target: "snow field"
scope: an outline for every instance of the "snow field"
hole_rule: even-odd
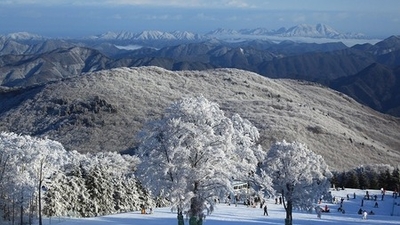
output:
[[[400,206],[394,206],[394,212],[395,216],[391,216],[394,201],[400,205],[400,198],[394,199],[390,191],[386,192],[385,198],[381,202],[381,198],[380,190],[368,190],[371,196],[377,193],[379,208],[374,208],[374,200],[364,200],[364,209],[368,211],[374,210],[375,215],[368,215],[367,220],[362,220],[362,216],[356,213],[360,209],[361,199],[365,194],[365,190],[351,189],[346,190],[332,191],[332,195],[341,198],[345,199],[343,205],[345,209],[345,215],[337,211],[339,204],[323,202],[319,205],[323,208],[326,204],[331,209],[330,213],[323,213],[320,220],[314,210],[312,213],[303,212],[294,210],[293,215],[293,224],[298,225],[319,225],[323,224],[336,225],[351,225],[355,224],[376,225],[381,224],[385,225],[400,224]],[[259,225],[264,224],[273,225],[284,224],[285,212],[282,205],[276,205],[274,199],[272,198],[267,200],[269,216],[263,216],[263,210],[259,206],[252,208],[239,203],[236,208],[234,204],[229,205],[221,203],[216,205],[215,210],[212,214],[207,216],[203,225]],[[155,208],[153,214],[140,214],[140,212],[132,212],[93,218],[68,219],[52,219],[51,224],[64,225],[148,225],[177,225],[176,212],[171,212],[170,208]],[[356,199],[353,199],[353,193],[356,193]],[[48,220],[43,224],[50,224]],[[346,200],[349,193],[350,199]],[[186,220],[184,224],[189,224]]]

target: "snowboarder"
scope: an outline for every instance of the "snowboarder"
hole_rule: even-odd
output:
[[[264,209],[264,217],[265,215],[268,216],[267,208],[267,204],[265,204]]]

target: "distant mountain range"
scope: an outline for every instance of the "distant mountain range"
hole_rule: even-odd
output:
[[[264,36],[291,37],[327,38],[330,39],[364,39],[368,38],[364,34],[358,33],[342,33],[327,25],[323,24],[312,25],[306,24],[302,24],[288,28],[282,27],[275,30],[271,30],[264,28],[246,29],[236,30],[219,28],[204,34],[199,34],[186,31],[181,31],[165,32],[153,30],[143,31],[139,33],[135,33],[127,31],[115,32],[108,32],[101,34],[84,37],[78,39],[93,40],[116,40],[123,41],[130,40],[138,41],[161,40],[171,40],[190,41],[199,40],[203,41],[212,38],[224,39],[229,38],[257,39]],[[48,38],[38,35],[25,32],[20,32],[1,36],[0,39],[29,40],[43,40]]]
[[[367,38],[364,34],[358,33],[342,33],[327,25],[323,24],[312,25],[306,24],[299,24],[301,25],[294,26],[287,29],[283,27],[276,30],[269,30],[264,28],[248,29],[235,30],[227,29],[217,29],[206,34],[206,36],[227,36],[225,35],[236,36],[244,35],[251,36],[269,36],[292,37],[299,37],[322,38],[336,39],[363,38]]]

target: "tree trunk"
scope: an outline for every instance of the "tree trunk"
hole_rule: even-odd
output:
[[[284,190],[282,190],[282,199],[285,211],[286,211],[285,225],[292,225],[292,210],[293,204],[291,199],[286,201],[286,198]]]
[[[287,202],[286,213],[285,225],[292,225],[292,207],[293,205],[291,200],[290,200]]]
[[[23,197],[21,198],[20,213],[20,224],[22,225],[23,223]]]
[[[202,225],[203,219],[203,203],[204,203],[201,199],[197,197],[193,197],[191,200],[190,215],[189,225]]]
[[[184,225],[184,219],[181,211],[179,212],[178,213],[177,217],[178,221],[178,225]]]
[[[39,225],[42,225],[42,213],[41,196],[42,187],[43,177],[43,172],[44,160],[43,158],[40,162],[39,180],[38,189],[39,198],[38,201],[38,207],[39,221]]]
[[[42,212],[41,197],[41,192],[42,180],[39,180],[38,195],[39,196],[38,199],[39,197],[38,202],[38,206],[39,208],[38,207],[39,221],[39,225],[42,225]]]

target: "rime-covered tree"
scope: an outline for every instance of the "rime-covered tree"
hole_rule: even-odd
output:
[[[66,152],[61,144],[51,140],[19,135],[12,133],[7,133],[3,132],[0,136],[0,149],[2,157],[5,157],[3,174],[2,191],[6,192],[0,194],[3,198],[13,199],[11,204],[19,203],[21,223],[23,223],[23,217],[26,212],[32,212],[32,210],[28,210],[27,207],[38,209],[39,220],[39,224],[42,224],[41,216],[42,202],[42,187],[46,179],[53,173],[58,170],[59,166],[63,164]],[[37,202],[37,205],[32,205],[31,202]],[[15,208],[14,204],[11,208]]]
[[[74,216],[87,217],[105,215],[120,212],[134,211],[139,209],[138,204],[152,204],[152,200],[147,198],[147,193],[140,190],[133,173],[134,169],[138,163],[137,157],[119,154],[114,152],[102,152],[94,154],[87,154],[83,155],[75,152],[70,152],[69,157],[71,158],[70,163],[64,165],[63,170],[53,176],[46,192],[46,199],[45,212],[50,216]]]
[[[243,119],[238,115],[234,115],[232,119],[227,118],[217,104],[209,101],[203,97],[185,98],[172,104],[166,111],[162,119],[148,123],[144,128],[140,136],[141,144],[136,151],[142,162],[137,168],[137,176],[145,186],[149,188],[155,196],[169,199],[177,209],[179,217],[184,208],[189,208],[190,224],[202,224],[202,215],[206,202],[213,204],[216,197],[224,198],[233,191],[232,184],[233,179],[249,179],[248,175],[255,171],[258,162],[262,159],[263,153],[256,142],[259,136],[258,130],[247,120]]]
[[[139,162],[136,156],[123,155],[113,152],[105,152],[94,154],[81,154],[75,151],[65,151],[62,145],[55,141],[10,133],[0,133],[0,224],[7,221],[15,225],[16,219],[20,219],[19,224],[34,223],[31,219],[39,215],[39,224],[41,224],[42,206],[43,201],[43,215],[52,216],[91,216],[138,210],[138,204],[153,204],[146,191],[141,188],[133,174],[134,169]],[[30,221],[24,221],[27,217]]]
[[[316,203],[321,196],[328,193],[330,185],[329,179],[330,179],[332,175],[328,168],[328,167],[323,158],[310,150],[303,144],[297,142],[289,143],[283,140],[272,145],[262,166],[261,165],[262,170],[269,174],[272,179],[273,187],[283,197],[283,204],[286,211],[285,225],[292,224],[292,211],[294,207],[301,208],[309,210],[313,203]]]

